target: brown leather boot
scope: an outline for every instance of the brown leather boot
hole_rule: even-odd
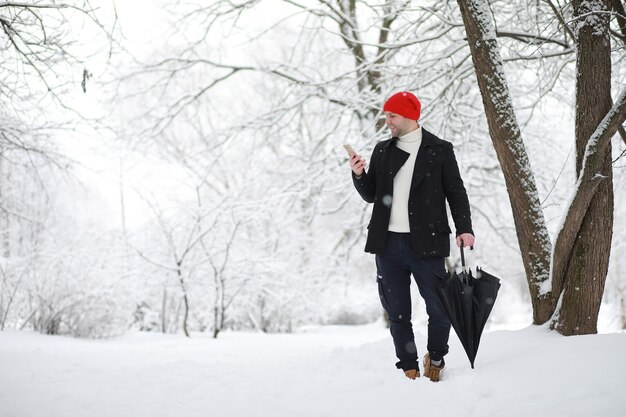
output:
[[[415,369],[412,369],[404,371],[406,376],[407,377],[413,380],[420,377],[420,375],[419,370]]]
[[[443,368],[445,367],[445,363],[442,358],[441,366],[436,366],[432,364],[430,358],[429,353],[426,353],[424,360],[424,376],[430,379],[431,381],[436,382],[440,381]]]

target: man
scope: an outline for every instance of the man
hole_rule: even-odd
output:
[[[369,169],[365,172],[366,161],[356,153],[350,159],[353,181],[358,192],[367,203],[374,203],[365,250],[376,255],[377,278],[381,303],[388,314],[396,353],[399,360],[396,364],[412,380],[420,376],[417,353],[411,321],[410,277],[412,273],[425,304],[428,316],[428,331],[427,352],[424,358],[424,375],[432,381],[439,381],[445,364],[444,357],[448,352],[450,322],[435,290],[445,273],[444,260],[450,253],[449,229],[446,205],[447,199],[455,225],[457,245],[473,246],[475,241],[471,223],[469,202],[459,171],[451,143],[440,139],[419,125],[421,103],[411,92],[401,92],[389,97],[383,108],[392,138],[378,143],[374,148]]]

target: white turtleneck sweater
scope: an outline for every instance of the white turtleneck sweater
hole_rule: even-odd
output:
[[[422,139],[422,129],[421,127],[400,137],[397,142],[398,148],[410,154],[409,158],[403,165],[395,176],[393,182],[393,195],[390,219],[388,230],[393,232],[406,233],[410,232],[408,209],[409,194],[417,155]]]

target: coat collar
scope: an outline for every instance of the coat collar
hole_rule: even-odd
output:
[[[429,148],[436,146],[444,146],[446,142],[438,138],[433,134],[422,128],[422,141],[417,155],[413,173],[413,177],[411,189],[414,189],[423,179],[426,174],[431,168],[435,160],[432,156],[435,151]],[[398,137],[393,137],[383,142],[382,150],[385,154],[384,158],[386,161],[385,165],[390,172],[390,181],[409,158],[409,153],[397,147]]]
[[[422,127],[422,142],[419,149],[426,147],[443,145],[443,141],[427,130]],[[393,146],[393,147],[397,147],[398,137],[393,136],[395,137],[389,138],[383,148],[386,150]]]
[[[439,146],[444,144],[443,141],[427,130],[423,128],[422,129],[422,145],[420,146],[426,147],[435,146]]]

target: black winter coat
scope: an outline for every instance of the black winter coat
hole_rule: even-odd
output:
[[[469,202],[465,188],[461,179],[452,144],[438,138],[423,128],[422,139],[416,160],[409,197],[409,220],[412,248],[416,257],[448,257],[450,252],[450,236],[451,230],[448,223],[446,204],[447,199],[455,225],[457,236],[463,233],[473,234]],[[357,177],[353,172],[352,176],[355,187],[364,200],[369,203],[374,203],[371,219],[368,228],[368,233],[365,251],[372,253],[382,253],[385,248],[390,216],[393,193],[393,178],[408,158],[410,154],[396,147],[397,137],[377,143],[373,151],[368,171]]]

